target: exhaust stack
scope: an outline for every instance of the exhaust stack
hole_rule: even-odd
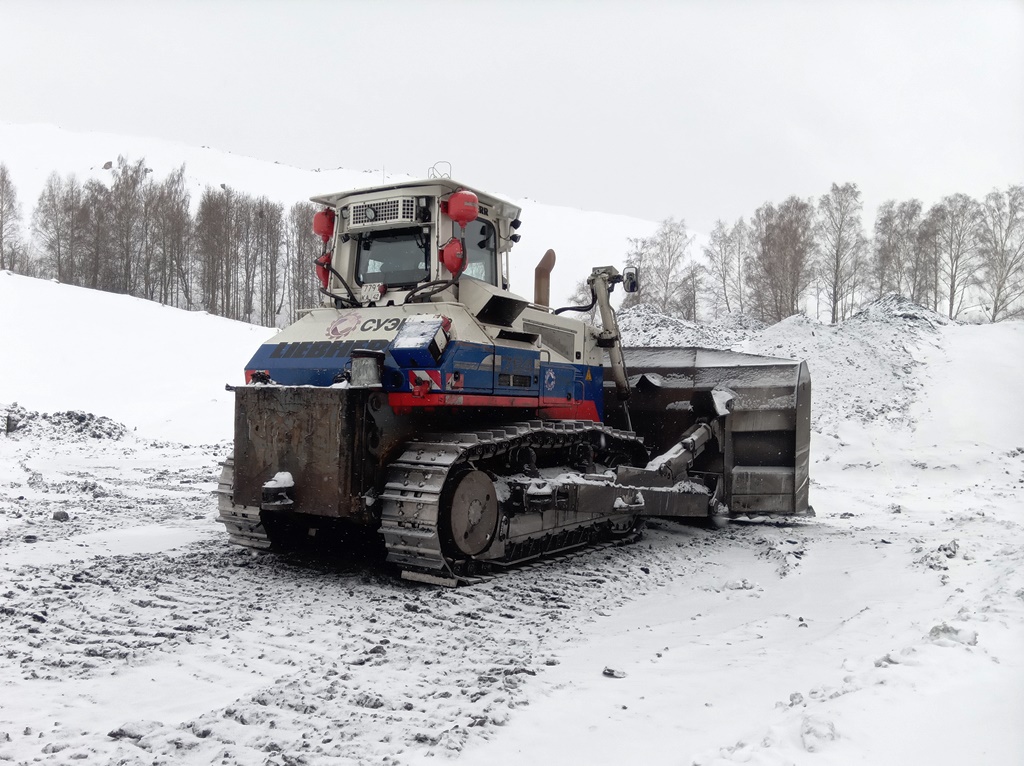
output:
[[[535,269],[535,290],[534,303],[538,305],[546,307],[550,305],[550,274],[554,267],[556,259],[555,253],[552,249],[548,249],[538,264]]]

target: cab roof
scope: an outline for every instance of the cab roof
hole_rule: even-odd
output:
[[[493,209],[501,216],[511,219],[518,218],[522,210],[509,200],[482,191],[449,178],[434,178],[407,181],[399,183],[378,185],[311,197],[311,201],[334,208],[342,207],[348,198],[364,195],[370,193],[384,193],[392,191],[414,193],[418,189],[429,187],[441,188],[444,195],[460,190],[472,191],[477,196],[481,205]]]

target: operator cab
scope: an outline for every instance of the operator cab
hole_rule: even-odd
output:
[[[317,262],[317,272],[327,304],[339,308],[358,305],[389,305],[412,301],[445,300],[441,294],[464,278],[473,279],[500,290],[508,290],[507,254],[518,239],[519,208],[499,198],[477,192],[449,179],[432,179],[314,197],[313,201],[326,206],[314,217],[314,230],[324,241],[324,253]]]

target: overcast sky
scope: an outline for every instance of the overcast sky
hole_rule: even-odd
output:
[[[822,195],[833,182],[856,182],[864,194],[866,227],[883,199],[919,197],[929,204],[960,190],[975,197],[1024,179],[1024,0],[929,1],[592,2],[580,0],[443,2],[326,1],[64,2],[0,0],[0,121],[164,138],[305,167],[379,168],[423,177],[434,162],[450,161],[455,179],[507,195],[658,220],[673,216],[706,233],[716,220],[748,216],[763,202]]]

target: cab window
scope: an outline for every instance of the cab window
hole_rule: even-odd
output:
[[[419,226],[399,229],[366,232],[359,235],[357,243],[357,283],[361,285],[369,283],[383,283],[391,287],[410,287],[429,278],[430,253],[429,248],[429,236]]]
[[[465,246],[467,258],[466,275],[497,286],[499,279],[497,264],[497,247],[495,227],[491,222],[483,219],[478,219],[466,226],[465,241]]]

